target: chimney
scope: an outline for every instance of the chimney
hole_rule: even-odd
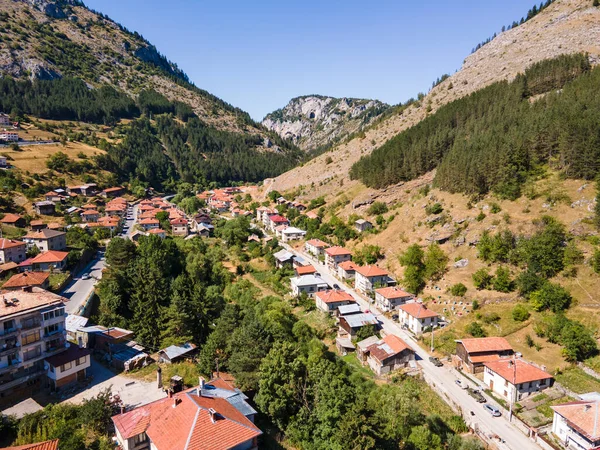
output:
[[[174,408],[182,402],[183,401],[179,398],[175,397],[173,399],[173,408]]]
[[[158,389],[162,389],[162,371],[160,367],[158,367],[157,370],[157,387]]]
[[[172,398],[173,394],[173,393],[172,389],[168,389],[168,398]]]
[[[199,379],[199,387],[201,390],[205,388],[206,381],[205,381],[204,377],[200,376]]]
[[[209,411],[208,409],[211,419],[212,423],[215,423],[217,418],[216,416],[217,416],[216,410],[212,409],[214,408],[209,408]]]

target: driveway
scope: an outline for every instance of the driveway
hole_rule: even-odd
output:
[[[287,250],[299,256],[313,264],[326,282],[331,286],[336,283],[353,297],[363,310],[367,309],[377,317],[383,330],[388,334],[394,334],[400,337],[415,351],[417,360],[423,371],[424,377],[427,382],[443,393],[442,397],[460,407],[464,419],[472,428],[477,429],[489,436],[497,435],[504,439],[505,443],[495,442],[497,448],[504,450],[515,449],[536,449],[541,448],[526,436],[508,421],[506,412],[502,417],[494,418],[464,390],[455,383],[456,379],[466,380],[462,375],[447,364],[442,367],[436,367],[428,360],[429,354],[414,340],[413,336],[401,328],[399,324],[383,315],[380,311],[363,296],[336,278],[326,265],[316,260],[310,255],[304,252],[296,250],[286,244],[280,244]],[[473,411],[475,415],[471,416],[469,411]],[[495,404],[494,402],[488,399],[488,403]],[[499,408],[502,412],[504,408]]]

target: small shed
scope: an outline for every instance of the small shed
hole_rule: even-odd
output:
[[[159,351],[159,362],[170,364],[189,358],[196,352],[197,346],[191,343],[187,343],[182,345],[173,345]]]

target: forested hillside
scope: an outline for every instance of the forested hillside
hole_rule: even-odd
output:
[[[0,0],[0,76],[0,110],[23,122],[37,119],[64,120],[116,126],[114,142],[85,136],[87,144],[98,146],[108,154],[97,157],[97,167],[117,174],[120,182],[136,180],[160,189],[182,179],[202,184],[256,181],[277,175],[297,164],[300,154],[295,147],[255,122],[243,111],[194,86],[185,74],[140,35],[130,31],[101,14],[89,10],[79,1],[61,1],[48,8],[45,2]],[[122,119],[135,119],[130,125]]]
[[[352,167],[351,177],[360,180],[368,186],[382,188],[399,182],[413,179],[438,167],[434,185],[449,191],[482,194],[491,190],[503,197],[514,198],[519,196],[522,185],[540,164],[547,163],[570,177],[593,179],[600,164],[600,142],[597,136],[597,124],[600,117],[600,98],[597,93],[600,86],[600,69],[591,69],[586,55],[576,54],[537,63],[511,82],[500,82],[444,106],[415,126],[399,134],[369,155],[362,158]]]

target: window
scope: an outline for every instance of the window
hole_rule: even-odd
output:
[[[508,385],[508,380],[505,380],[505,384],[504,384],[506,388]]]
[[[38,330],[33,331],[33,332],[26,334],[22,336],[22,345],[27,345],[36,342],[40,340],[40,331]]]
[[[49,369],[51,373],[54,373],[55,371],[54,366],[50,365],[49,364]]]
[[[15,324],[14,320],[9,320],[4,322],[4,332],[6,332],[15,328]]]
[[[86,361],[86,357],[84,356],[80,358],[77,358],[76,363],[75,365],[78,366],[84,364]]]
[[[519,384],[518,388],[521,389],[523,389],[523,385],[524,386],[522,382],[521,384]]]
[[[61,365],[60,369],[62,369],[59,371],[64,372],[68,370],[71,369],[72,365],[72,362],[68,362],[62,365]]]
[[[40,356],[41,354],[41,348],[42,347],[38,346],[37,347],[31,348],[23,352],[23,357],[24,361],[28,361],[35,358]]]
[[[547,379],[542,379],[540,382],[540,386],[545,386],[547,382]]]
[[[45,327],[45,335],[50,335],[60,331],[59,325],[57,324],[52,324],[52,325]]]
[[[146,433],[141,433],[139,434],[134,436],[134,445],[137,445],[145,442],[147,439]]]

